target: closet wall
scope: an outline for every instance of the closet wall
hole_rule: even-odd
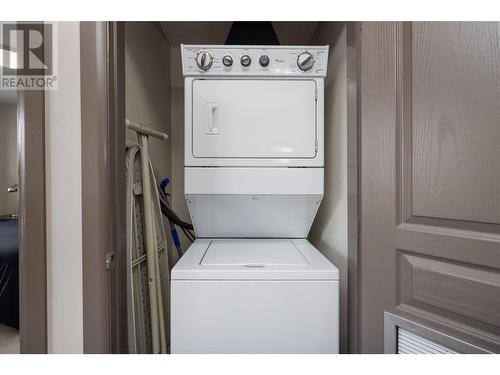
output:
[[[149,142],[150,146],[150,157],[158,182],[163,178],[171,176],[171,114],[170,103],[171,99],[170,92],[170,45],[158,24],[153,22],[126,22],[125,27],[125,85],[126,115],[129,120],[137,122],[159,131],[168,134],[169,138],[166,142],[151,138]],[[127,141],[137,142],[137,137],[135,132],[127,130]]]
[[[348,353],[347,331],[348,325],[347,260],[348,256],[348,189],[347,126],[347,92],[346,31],[345,24],[333,22],[320,22],[313,35],[310,42],[311,45],[330,45],[327,77],[325,81],[325,176],[324,197],[310,232],[309,237],[310,242],[332,262],[340,270],[340,353]]]

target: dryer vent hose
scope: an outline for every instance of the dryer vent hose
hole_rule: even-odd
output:
[[[172,209],[169,204],[167,197],[168,193],[166,192],[166,188],[170,181],[169,178],[164,178],[159,185],[160,199],[161,210],[164,215],[168,218],[168,220],[174,223],[180,227],[187,230],[193,230],[194,228],[192,224],[184,221],[178,217],[178,216]]]
[[[168,218],[168,220],[173,222],[180,227],[185,229],[192,230],[194,229],[192,224],[186,222],[179,218],[176,214],[171,208],[164,204],[164,202],[160,200],[161,210],[164,215]]]

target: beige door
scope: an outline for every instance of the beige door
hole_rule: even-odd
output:
[[[361,47],[360,193],[359,304],[359,348],[361,352],[375,353],[384,351],[384,311],[391,310],[413,321],[493,352],[500,352],[500,23],[473,23],[426,22],[422,23],[363,23]]]

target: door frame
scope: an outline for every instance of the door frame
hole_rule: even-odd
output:
[[[46,179],[45,146],[45,90],[17,90],[17,140],[19,190],[18,221],[19,293],[19,349],[21,354],[43,354],[48,352],[47,301],[47,254],[46,231]]]
[[[124,27],[123,22],[80,22],[81,110],[82,140],[82,192],[83,328],[84,353],[127,353],[126,241],[125,146],[125,118]]]
[[[19,281],[20,354],[38,354],[47,353],[47,260],[46,237],[46,191],[45,148],[45,92],[41,90],[24,91],[18,90],[17,95],[18,152],[19,196],[19,217],[18,221],[19,235]]]

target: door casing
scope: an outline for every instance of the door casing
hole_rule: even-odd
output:
[[[80,22],[81,72],[82,156],[82,208],[83,258],[83,319],[84,353],[126,353],[127,349],[126,283],[125,212],[125,149],[124,72],[124,28],[122,22]],[[107,265],[106,258],[111,261]]]
[[[45,158],[45,107],[44,90],[32,90],[30,91],[17,91],[18,130],[19,206],[19,274],[20,354],[40,354],[47,353],[47,262],[46,239],[46,201]]]
[[[45,92],[41,90],[17,90],[18,157],[19,195],[19,286],[20,354],[40,354],[47,353],[48,347],[47,312],[47,260],[46,237],[46,179],[45,150]]]

